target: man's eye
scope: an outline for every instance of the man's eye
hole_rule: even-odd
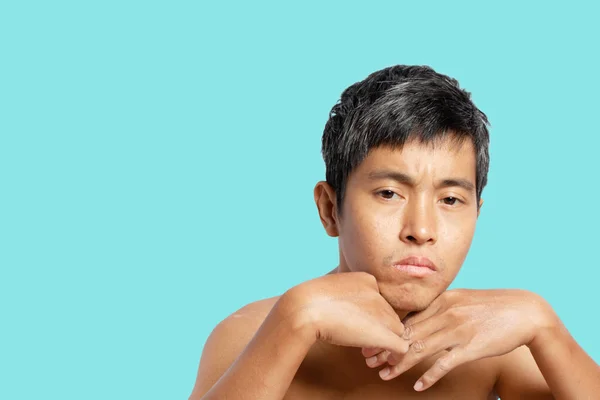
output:
[[[378,192],[378,194],[379,194],[386,199],[391,199],[396,193],[390,190],[383,190]]]
[[[448,205],[455,205],[456,203],[461,201],[454,197],[447,197],[443,199],[444,203]]]

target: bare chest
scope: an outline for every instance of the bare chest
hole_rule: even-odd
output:
[[[448,400],[452,399],[461,400],[468,399],[479,400],[498,400],[498,396],[494,393],[492,388],[487,388],[477,387],[472,384],[464,387],[452,387],[448,385],[439,384],[421,393],[416,392],[412,389],[412,385],[405,385],[389,383],[387,384],[372,384],[358,385],[350,390],[337,390],[329,386],[312,384],[305,382],[294,382],[284,399],[289,400],[311,399],[312,400],[361,400],[365,399],[376,400],[421,400],[425,399],[438,400]]]
[[[307,356],[297,373],[286,395],[285,400],[309,399],[314,400],[357,400],[362,399],[383,400],[442,399],[447,400],[452,399],[497,400],[493,390],[496,379],[496,367],[493,359],[485,359],[465,364],[451,371],[443,378],[430,388],[423,392],[414,391],[413,386],[422,374],[426,372],[438,357],[432,358],[414,367],[400,376],[390,381],[384,381],[379,378],[377,369],[367,368],[359,349],[349,349],[344,352],[329,352],[314,348]]]

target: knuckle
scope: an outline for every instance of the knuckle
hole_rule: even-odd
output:
[[[456,329],[458,336],[469,342],[471,342],[475,336],[476,332],[470,324],[463,324],[457,328]]]
[[[436,362],[436,367],[440,370],[444,372],[448,372],[449,371],[453,368],[455,360],[455,355],[451,353],[449,355],[439,358]]]
[[[462,318],[462,314],[460,310],[458,308],[454,307],[450,307],[446,312],[447,317],[453,320],[456,320]]]
[[[449,360],[445,359],[439,359],[436,363],[438,369],[439,369],[442,371],[449,371],[451,366]]]
[[[413,334],[413,327],[409,325],[410,326],[405,326],[404,329],[403,338],[407,340],[411,339],[411,338]]]
[[[410,349],[414,352],[416,353],[420,353],[424,351],[426,349],[426,345],[424,341],[422,340],[418,340],[416,341],[410,345]]]

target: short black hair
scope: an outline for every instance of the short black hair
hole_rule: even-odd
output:
[[[482,191],[486,184],[489,167],[489,143],[488,120],[485,114],[477,108],[471,100],[471,94],[460,87],[457,80],[436,72],[430,66],[416,66],[396,65],[372,73],[365,79],[352,85],[343,91],[340,99],[332,108],[322,136],[322,153],[326,166],[326,180],[336,193],[338,214],[342,215],[342,208],[348,175],[367,157],[369,150],[382,146],[400,148],[410,139],[416,139],[424,144],[449,135],[460,142],[466,139],[472,140],[476,158],[476,191],[478,208]]]

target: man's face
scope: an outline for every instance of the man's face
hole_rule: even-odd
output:
[[[475,187],[476,179],[476,166],[474,149],[470,139],[461,144],[445,139],[431,145],[410,141],[400,151],[382,147],[373,149],[362,163],[352,172],[348,178],[342,218],[337,220],[339,236],[340,260],[339,271],[364,271],[374,275],[377,279],[382,296],[397,310],[414,311],[423,310],[450,285],[464,261],[473,238],[478,212]],[[397,263],[414,256],[422,261],[424,256],[435,265],[435,271],[406,266],[415,260],[403,262],[404,268]]]

